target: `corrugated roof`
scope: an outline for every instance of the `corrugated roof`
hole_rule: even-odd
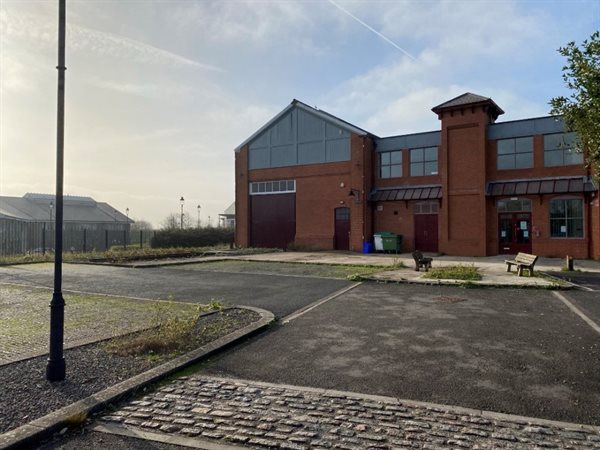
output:
[[[441,185],[428,185],[426,186],[408,186],[380,189],[374,189],[369,195],[369,201],[377,202],[384,201],[416,200],[438,199],[442,197],[442,190]]]
[[[55,205],[55,196],[47,194],[27,194],[22,197],[16,197],[0,196],[0,217],[5,218],[27,221],[49,221],[54,218],[55,210],[49,206],[51,201]],[[65,222],[84,222],[89,223],[122,222],[133,221],[107,203],[99,203],[89,197],[65,196],[63,200],[63,216]]]
[[[515,180],[497,181],[488,183],[486,192],[488,196],[509,196],[547,194],[576,193],[593,192],[598,191],[598,185],[592,180],[585,177],[558,177],[554,178],[547,178],[524,180]]]

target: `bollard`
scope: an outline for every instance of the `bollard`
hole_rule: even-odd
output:
[[[566,267],[568,271],[572,271],[574,270],[573,257],[567,255],[566,258]]]

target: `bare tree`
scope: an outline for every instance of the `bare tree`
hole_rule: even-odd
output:
[[[151,223],[143,219],[136,219],[131,225],[130,229],[133,231],[148,230],[152,230],[153,228]]]
[[[170,230],[177,229],[181,228],[181,213],[170,213],[161,223],[161,229],[166,230]],[[183,214],[183,228],[192,228],[192,221],[189,214]]]

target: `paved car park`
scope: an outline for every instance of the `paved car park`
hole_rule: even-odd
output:
[[[454,287],[378,284],[368,283],[360,286],[316,308],[280,327],[207,362],[200,373],[214,375],[383,395],[571,422],[600,424],[600,336],[551,292],[546,290],[527,290],[467,289]]]
[[[218,299],[225,303],[260,307],[271,311],[278,317],[283,317],[315,301],[349,285],[347,281],[343,280],[234,273],[204,272],[173,268],[152,268],[140,269],[93,265],[65,264],[63,270],[63,290],[70,290],[154,299],[172,299],[185,302],[207,303],[212,299]],[[53,279],[52,264],[38,264],[4,267],[0,267],[0,282],[52,287]]]

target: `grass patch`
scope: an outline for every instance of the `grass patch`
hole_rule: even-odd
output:
[[[211,252],[229,250],[229,246],[222,245],[207,247],[171,248],[155,248],[145,247],[141,248],[132,246],[126,248],[114,246],[110,250],[103,252],[63,252],[63,262],[99,262],[118,263],[141,260],[149,260],[169,258],[177,258],[201,256]],[[28,254],[4,256],[0,256],[0,265],[10,265],[34,263],[50,262],[54,261],[54,255],[50,251],[45,254],[38,253],[32,254]],[[250,248],[252,249],[238,249],[234,253],[240,255],[263,253],[276,251],[278,250],[270,249]]]
[[[396,261],[393,265],[386,266],[364,265],[343,265],[288,262],[255,261],[233,260],[223,260],[219,261],[210,261],[202,263],[181,265],[170,269],[185,270],[210,271],[218,272],[270,274],[317,277],[356,280],[374,273],[404,267],[400,261]]]
[[[433,268],[424,274],[424,278],[439,279],[448,279],[474,281],[481,280],[483,276],[479,273],[479,269],[473,265],[456,265],[452,266]]]
[[[107,342],[105,349],[112,353],[123,356],[144,356],[150,360],[155,361],[163,359],[164,357],[182,353],[195,345],[197,341],[196,337],[199,331],[205,334],[204,338],[218,336],[224,327],[231,326],[231,319],[225,316],[216,321],[209,324],[201,331],[196,328],[201,315],[205,312],[212,311],[222,311],[224,305],[219,301],[212,299],[208,305],[197,305],[194,311],[186,316],[176,315],[174,311],[173,304],[163,303],[155,305],[154,310],[155,315],[153,328],[144,331],[116,338]]]

